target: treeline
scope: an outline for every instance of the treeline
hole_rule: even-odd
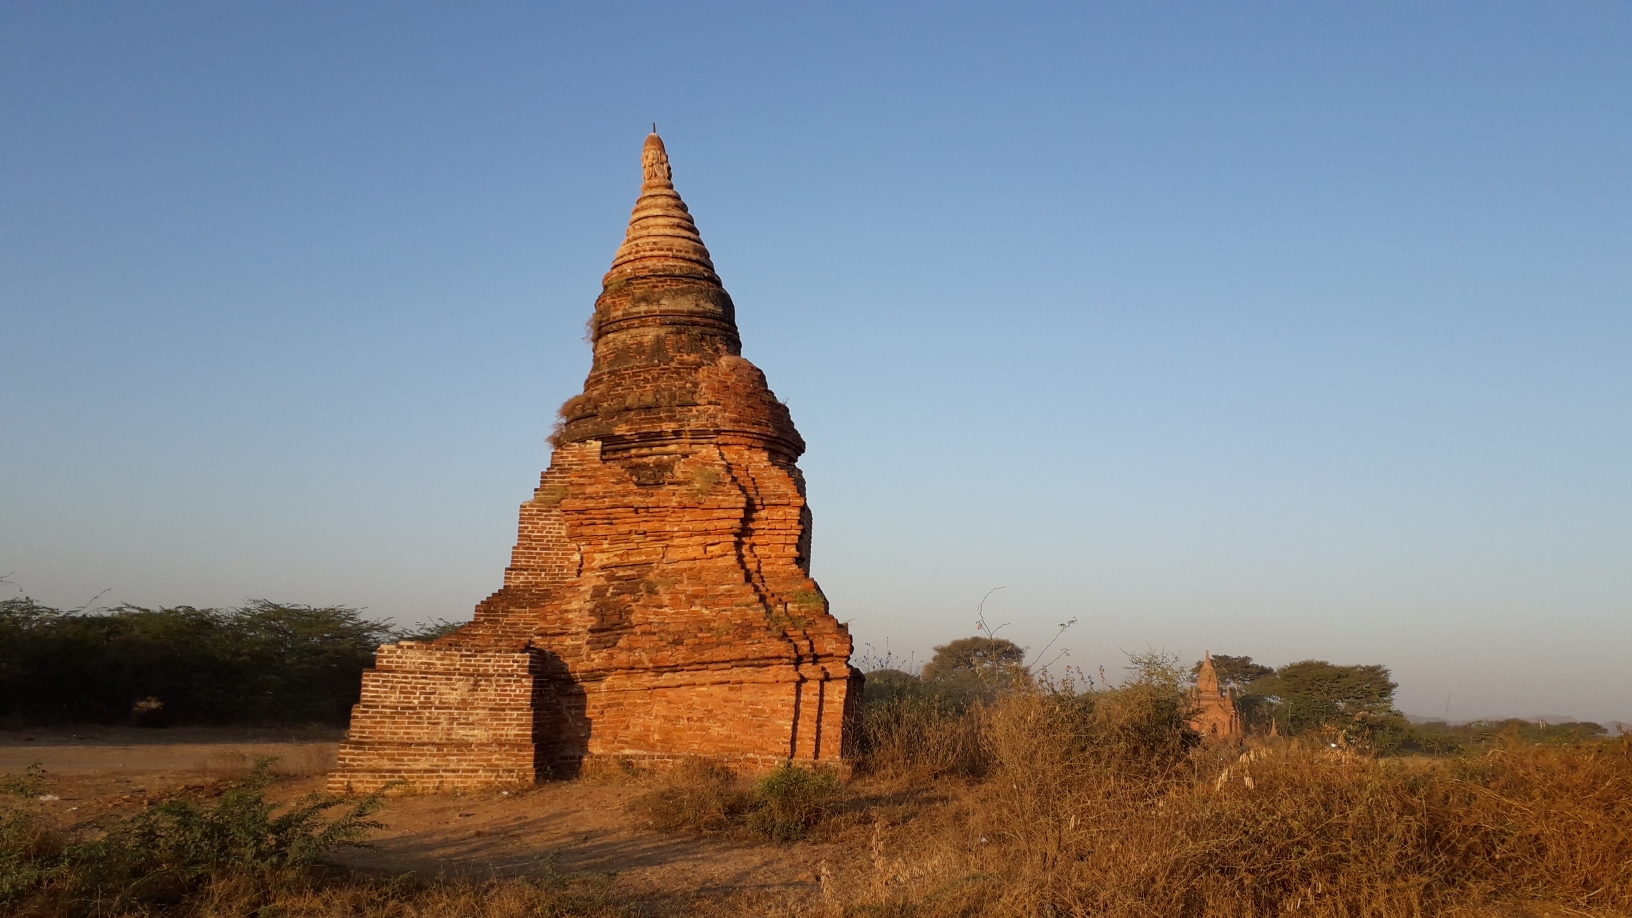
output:
[[[253,601],[232,609],[181,607],[154,608],[125,605],[105,610],[71,612],[48,607],[25,597],[0,601],[0,725],[11,727],[56,723],[134,724],[143,726],[212,725],[345,724],[359,693],[361,676],[380,644],[406,639],[429,639],[452,628],[446,622],[415,632],[402,632],[387,622],[366,618],[357,609]]]
[[[1321,660],[1302,660],[1276,668],[1254,662],[1252,657],[1214,654],[1211,658],[1222,688],[1230,695],[1248,733],[1293,736],[1311,734],[1384,753],[1409,752],[1449,754],[1489,745],[1504,737],[1536,742],[1571,743],[1603,737],[1609,731],[1594,722],[1547,726],[1518,721],[1484,722],[1453,727],[1445,724],[1413,724],[1394,707],[1396,686],[1387,667],[1380,664],[1341,665]],[[956,640],[935,648],[933,658],[916,674],[878,660],[867,674],[865,701],[870,706],[904,703],[928,704],[945,711],[963,711],[975,702],[991,703],[1011,690],[1037,688],[1038,676],[1024,662],[1025,650],[1010,641],[985,635]],[[1177,704],[1188,704],[1184,695],[1201,669],[1201,662],[1181,669],[1175,656],[1152,653],[1131,656],[1128,680],[1141,685],[1165,685]],[[1086,697],[1113,687],[1102,672],[1097,679],[1084,673],[1047,688]]]
[[[1440,723],[1413,724],[1394,708],[1395,683],[1385,665],[1339,665],[1319,660],[1305,660],[1274,668],[1255,663],[1250,656],[1215,655],[1211,656],[1222,686],[1231,692],[1247,728],[1262,732],[1273,723],[1282,735],[1323,730],[1380,750],[1445,754],[1489,746],[1504,738],[1533,742],[1570,743],[1605,737],[1608,729],[1596,723],[1579,722],[1555,727],[1539,726],[1515,719],[1452,726]]]
[[[1425,742],[1441,745],[1449,749],[1460,749],[1495,746],[1505,739],[1514,738],[1528,742],[1567,745],[1603,738],[1609,735],[1609,728],[1599,723],[1587,721],[1569,721],[1557,724],[1532,722],[1516,718],[1494,720],[1482,720],[1459,724],[1451,724],[1441,721],[1431,721],[1414,725],[1413,729]]]

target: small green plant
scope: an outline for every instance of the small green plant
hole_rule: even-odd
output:
[[[357,844],[381,823],[367,818],[382,805],[378,793],[354,802],[323,795],[308,795],[279,810],[264,797],[273,758],[262,758],[247,777],[227,787],[213,807],[189,797],[175,797],[111,825],[101,838],[74,841],[60,838],[38,814],[17,811],[0,814],[0,904],[30,899],[57,902],[62,913],[139,911],[147,905],[183,902],[223,877],[264,888],[298,874],[341,846]],[[326,812],[342,805],[346,809],[336,818],[325,819]],[[80,909],[63,903],[94,904],[95,908]]]
[[[793,591],[789,598],[790,605],[809,607],[820,607],[826,599],[818,590],[804,588]]]
[[[0,793],[27,798],[37,797],[43,792],[46,774],[40,762],[36,761],[27,766],[21,776],[6,775],[0,781]]]
[[[840,781],[831,771],[802,768],[784,764],[761,781],[757,789],[755,806],[748,816],[747,827],[757,835],[777,843],[789,843],[803,838],[827,813],[829,804],[841,789]]]
[[[54,824],[40,814],[20,807],[0,806],[0,907],[19,898],[23,893],[46,884],[64,870],[60,855],[65,845],[62,835]]]

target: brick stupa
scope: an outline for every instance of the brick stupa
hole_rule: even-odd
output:
[[[1205,738],[1214,739],[1240,739],[1244,732],[1240,717],[1232,696],[1222,688],[1209,651],[1205,656],[1197,675],[1197,682],[1192,695],[1192,716],[1189,726]]]
[[[478,605],[473,622],[434,642],[382,646],[364,682],[330,788],[364,791],[401,779],[409,789],[436,790],[523,783],[576,773],[588,763],[607,759],[666,764],[692,754],[717,757],[738,768],[757,772],[783,763],[840,763],[850,751],[862,677],[848,665],[853,642],[809,574],[811,518],[797,461],[806,446],[760,370],[742,356],[732,299],[723,287],[688,209],[674,189],[664,144],[655,132],[645,140],[643,188],[590,320],[595,357],[583,392],[563,404],[550,464],[531,500],[521,505],[519,533],[502,589]]]

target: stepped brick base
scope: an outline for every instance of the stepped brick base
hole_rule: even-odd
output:
[[[693,757],[707,758],[747,774],[765,773],[788,762],[848,769],[843,759],[847,715],[853,716],[860,674],[836,681],[820,670],[803,675],[788,667],[677,674],[614,674],[583,685],[549,678],[539,652],[493,653],[442,649],[433,644],[405,643],[380,648],[376,668],[365,675],[363,695],[327,786],[332,793],[369,792],[396,784],[406,791],[432,792],[531,784],[541,779],[575,776],[585,771],[665,768]]]
[[[476,652],[440,649],[430,644],[406,642],[378,649],[375,669],[365,674],[361,700],[355,708],[347,740],[340,747],[336,771],[328,781],[331,792],[368,792],[399,781],[405,789],[433,791],[534,783],[537,770],[534,731],[535,660],[532,654]]]

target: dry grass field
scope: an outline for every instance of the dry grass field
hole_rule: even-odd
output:
[[[1181,710],[1160,687],[1130,686],[1101,692],[1016,691],[991,704],[961,709],[905,701],[868,708],[868,757],[847,784],[802,773],[752,783],[704,761],[666,774],[612,774],[503,793],[389,798],[374,813],[298,802],[318,785],[312,775],[269,776],[258,786],[230,743],[188,767],[142,773],[49,773],[36,784],[14,767],[16,744],[5,747],[8,801],[0,807],[0,914],[23,916],[484,916],[731,915],[806,916],[1217,916],[1632,915],[1632,747],[1626,738],[1568,745],[1510,742],[1458,757],[1376,757],[1311,736],[1243,747],[1193,746],[1180,727]],[[375,841],[372,848],[340,847],[349,828]]]

